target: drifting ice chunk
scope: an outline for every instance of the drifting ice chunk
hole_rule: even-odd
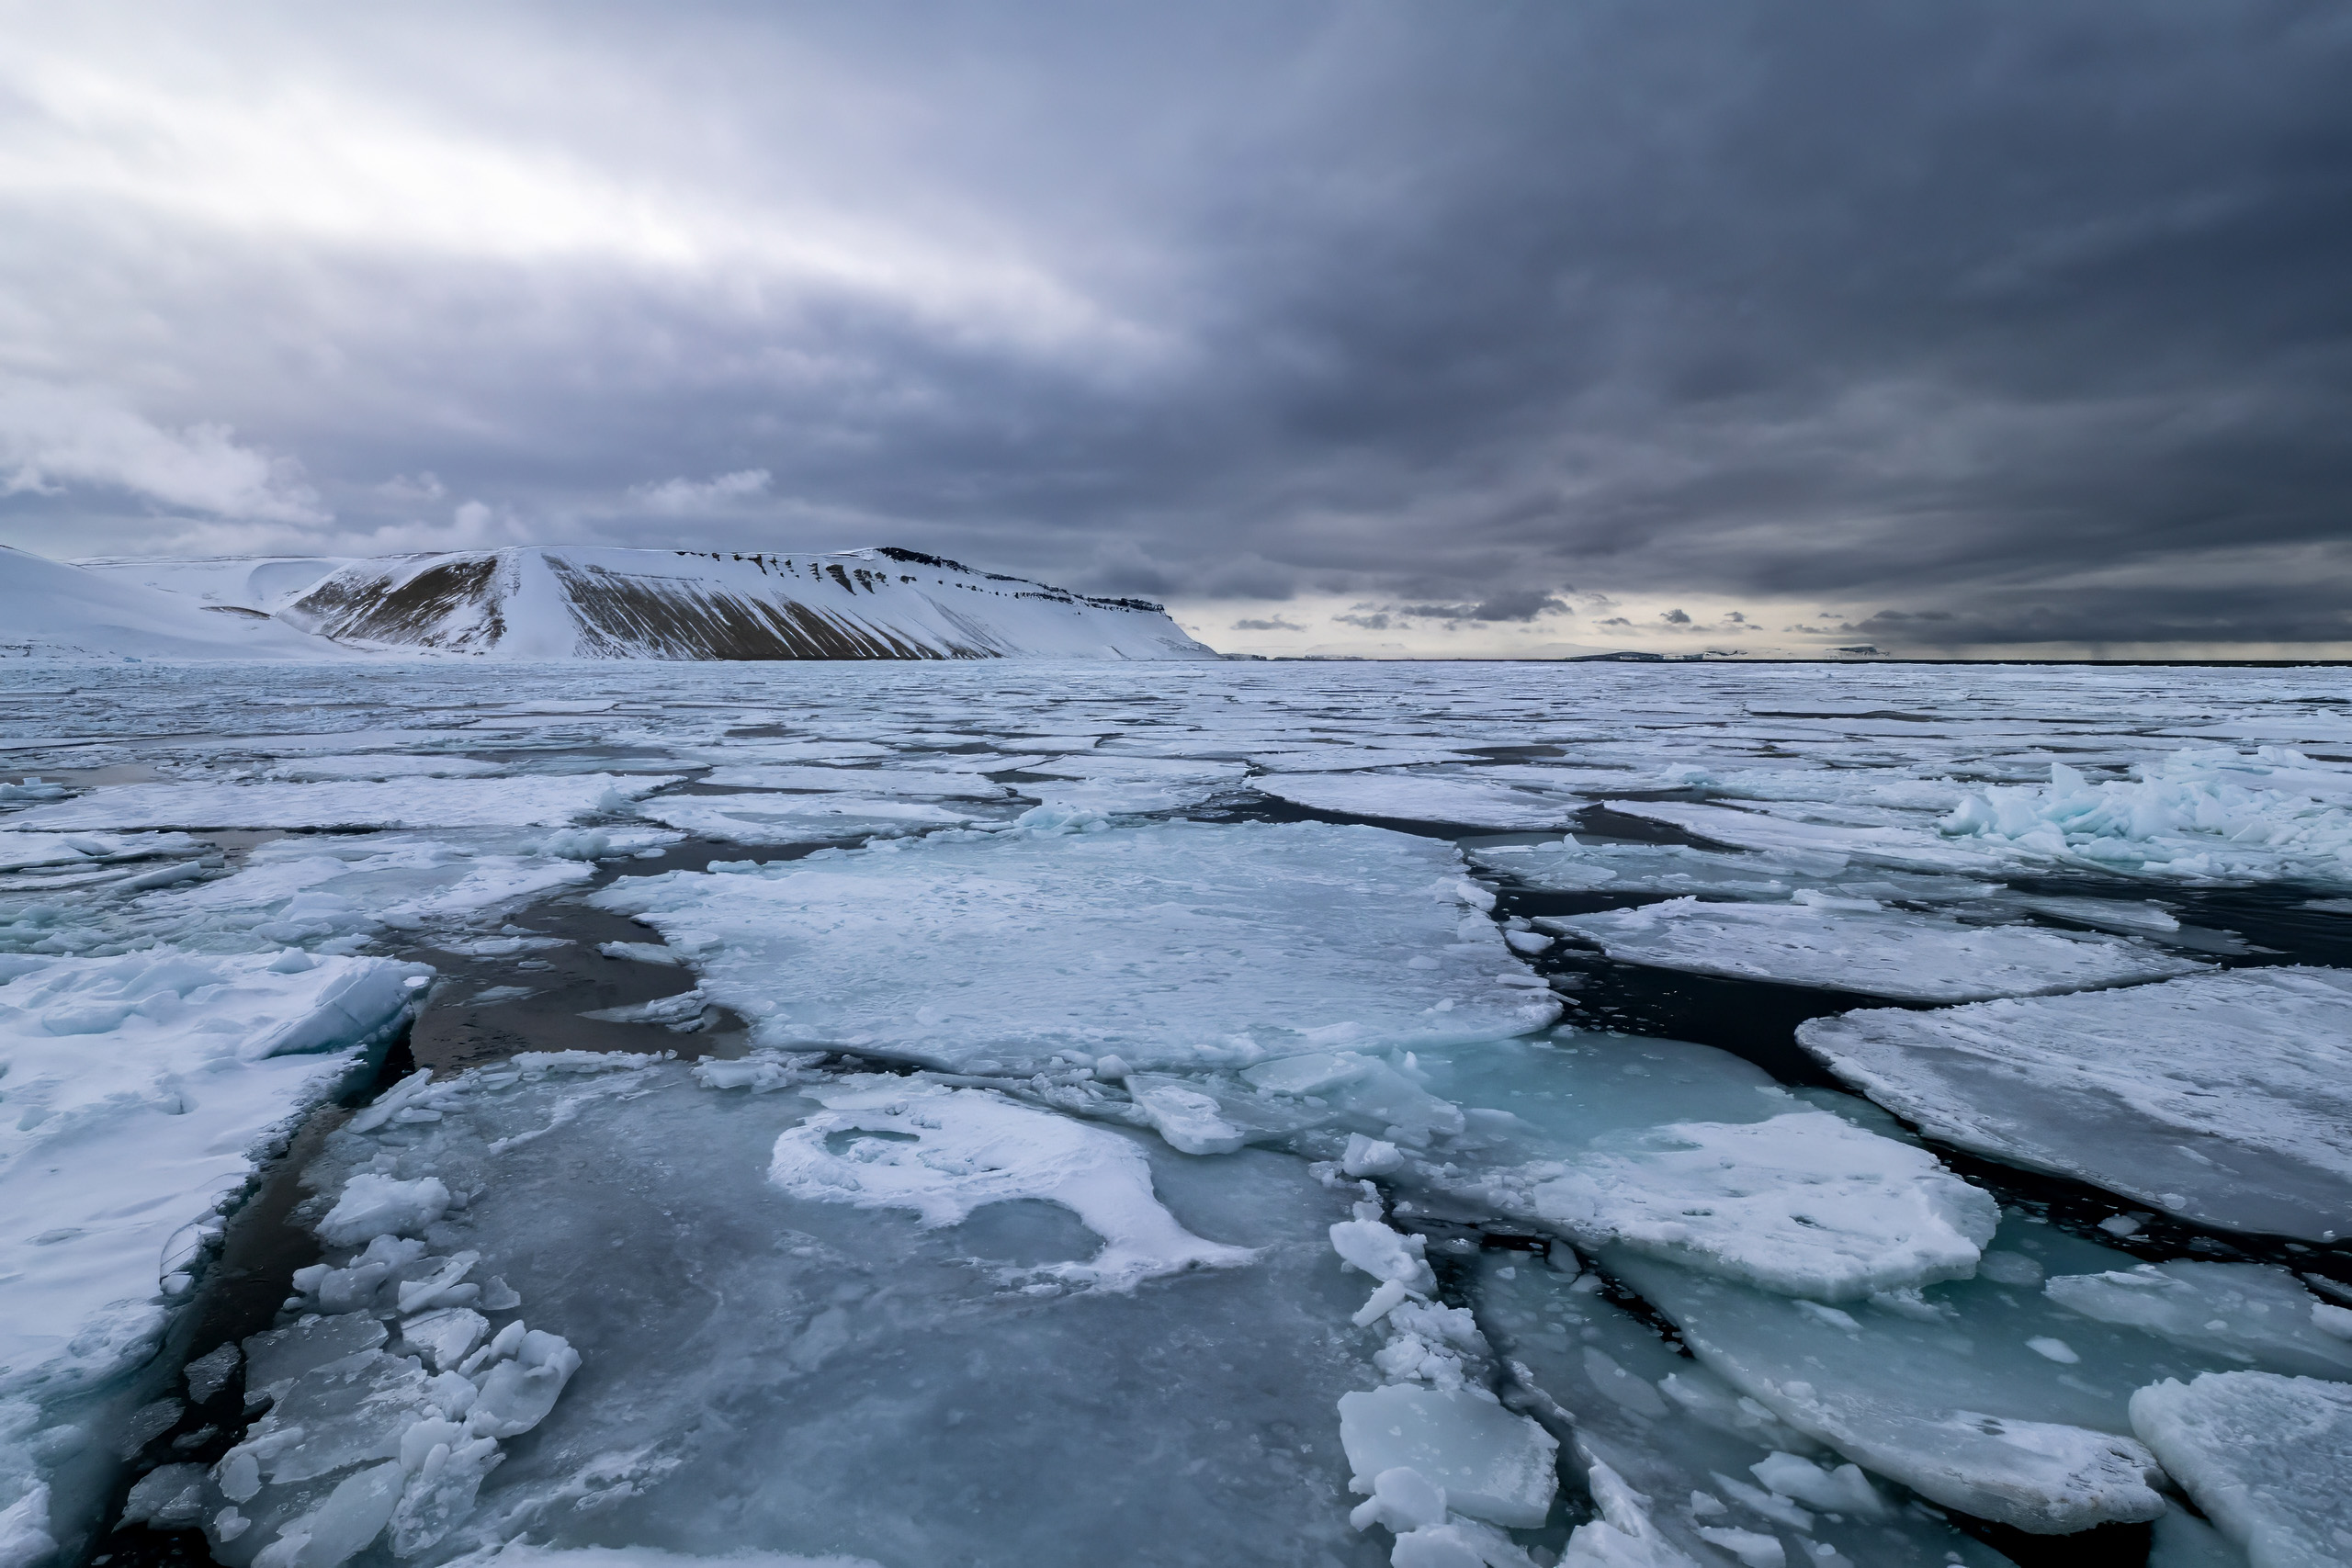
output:
[[[1379,1049],[1503,1038],[1547,1025],[1560,1010],[1475,906],[1452,845],[1363,826],[1167,823],[1095,831],[1058,830],[1046,822],[967,841],[926,840],[759,867],[621,880],[593,897],[599,907],[640,915],[695,961],[707,996],[749,1018],[756,1043],[781,1048],[840,1046],[975,1071],[1036,1071],[1058,1053],[1114,1054],[1134,1068],[1196,1067],[1356,1046]]]
[[[1954,843],[1931,829],[1895,824],[1855,826],[1802,821],[1759,812],[1717,806],[1612,800],[1606,803],[1608,811],[1667,823],[1700,838],[1734,848],[1762,852],[1815,868],[1816,875],[1836,873],[1849,862],[1910,871],[1998,874],[2018,859],[1965,842]]]
[[[1640,843],[1585,843],[1571,838],[1540,844],[1490,846],[1470,852],[1473,863],[1532,887],[1550,891],[1705,895],[1722,898],[1781,901],[1805,888],[1818,889],[1844,897],[1882,900],[1954,901],[1984,897],[1998,890],[1997,885],[1953,877],[1846,865],[1843,856],[1784,855],[1703,850],[1690,846]]]
[[[40,867],[81,865],[196,852],[198,842],[183,833],[33,832],[14,830],[25,821],[20,816],[8,819],[9,830],[0,831],[0,873]]]
[[[352,1247],[379,1235],[399,1235],[421,1230],[439,1218],[450,1204],[451,1195],[440,1179],[429,1177],[406,1181],[378,1174],[364,1172],[350,1178],[335,1205],[319,1224],[319,1234],[330,1246]]]
[[[1582,802],[1474,779],[1421,775],[1360,773],[1287,773],[1251,780],[1254,790],[1311,809],[1363,817],[1446,823],[1505,830],[1558,828],[1570,824]]]
[[[1541,929],[1591,941],[1614,960],[1697,973],[1935,1002],[1960,1002],[2009,996],[2047,994],[2180,976],[2205,966],[2124,942],[2024,926],[1973,927],[1948,919],[1830,902],[1754,905],[1707,904],[1686,897],[1634,909],[1538,919]]]
[[[2089,897],[2028,897],[2015,900],[2019,907],[2033,912],[2090,927],[2132,935],[2168,936],[2180,931],[2180,921],[2165,908],[2153,902]]]
[[[2286,967],[2236,970],[2137,988],[2045,999],[1997,1001],[1933,1012],[1868,1010],[1802,1025],[1797,1039],[1843,1079],[1938,1138],[2011,1162],[2078,1178],[2205,1224],[2327,1241],[2341,1234],[2352,1207],[2352,1156],[2342,1132],[2352,1121],[2352,971]]]
[[[67,1393],[145,1359],[164,1325],[163,1292],[183,1291],[218,1230],[217,1208],[239,1194],[269,1144],[360,1069],[366,1048],[388,1039],[405,1021],[413,991],[404,983],[431,970],[374,959],[306,959],[295,969],[268,955],[200,955],[159,948],[119,958],[48,960],[0,987],[0,1062],[8,1114],[0,1123],[0,1211],[17,1217],[0,1236],[0,1278],[6,1279],[7,1311],[0,1312],[0,1394]]]
[[[795,1197],[909,1210],[933,1226],[958,1224],[985,1203],[1039,1199],[1069,1209],[1106,1244],[1088,1264],[1057,1266],[1041,1272],[1111,1290],[1129,1290],[1141,1280],[1197,1267],[1232,1267],[1250,1263],[1255,1253],[1195,1237],[1177,1224],[1153,1194],[1149,1168],[1133,1143],[1112,1133],[1055,1114],[1017,1106],[994,1093],[884,1079],[813,1091],[827,1109],[778,1137],[770,1168],[771,1179]]]
[[[2133,1427],[2201,1507],[2259,1568],[2332,1568],[2352,1559],[2352,1488],[2346,1487],[2346,1456],[2352,1454],[2352,1384],[2256,1372],[2207,1373],[2186,1384],[2172,1380],[2140,1390],[2131,1401]]]
[[[1590,1248],[1615,1243],[1787,1293],[1836,1302],[1971,1275],[1999,1219],[1994,1199],[1949,1172],[1923,1150],[1868,1133],[1827,1112],[1807,1110],[1746,1124],[1679,1122],[1578,1156],[1532,1191],[1532,1211]]]
[[[1009,789],[970,772],[949,773],[874,768],[839,768],[775,765],[738,765],[716,769],[700,781],[706,784],[741,789],[775,791],[841,792],[888,798],[900,796],[992,799],[1009,795]]]
[[[741,794],[664,797],[640,805],[641,816],[697,837],[751,844],[787,844],[922,832],[984,820],[984,813],[921,802],[844,795]]]
[[[1490,1396],[1465,1387],[1448,1391],[1399,1383],[1340,1397],[1341,1442],[1354,1473],[1350,1484],[1359,1493],[1373,1493],[1375,1477],[1395,1468],[1409,1468],[1444,1491],[1446,1506],[1456,1512],[1512,1529],[1542,1526],[1556,1489],[1554,1461],[1558,1443],[1532,1420],[1504,1409]]]
[[[2030,1329],[2049,1320],[2037,1296],[2003,1298],[2000,1286],[1983,1282],[1933,1287],[1917,1310],[1899,1301],[1850,1312],[1771,1296],[1611,1248],[1601,1261],[1679,1325],[1699,1360],[1807,1437],[1948,1506],[2039,1534],[2070,1533],[2105,1521],[2154,1519],[2165,1506],[2150,1483],[2154,1461],[2142,1445],[2120,1434],[2129,1373],[2150,1364],[2113,1330],[2098,1343],[2098,1384],[2052,1368],[2026,1347]],[[1964,1303],[1955,1322],[1936,1309]]]
[[[1222,1118],[1218,1100],[1180,1081],[1153,1075],[1133,1074],[1125,1080],[1133,1102],[1172,1146],[1191,1155],[1211,1155],[1231,1153],[1248,1141],[1247,1132]]]
[[[2043,1290],[2052,1300],[2090,1318],[2137,1326],[2174,1342],[2287,1372],[2341,1378],[2352,1373],[2352,1341],[2317,1325],[2338,1309],[2319,1302],[2285,1269],[2258,1265],[2175,1261],[2090,1275],[2064,1276],[2048,1280]]]
[[[482,779],[413,779],[387,783],[205,784],[193,783],[105,785],[73,800],[33,808],[11,819],[11,828],[74,829],[188,828],[194,829],[461,828],[560,826],[591,815],[624,811],[633,800],[676,781],[676,777],[596,774]]]
[[[643,1547],[583,1547],[566,1549],[530,1545],[519,1540],[503,1548],[492,1560],[501,1568],[715,1568],[714,1560]],[[880,1568],[869,1559],[839,1555],[809,1556],[737,1549],[726,1551],[718,1561],[729,1568]]]

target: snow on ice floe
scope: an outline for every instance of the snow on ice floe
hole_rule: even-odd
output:
[[[1959,1002],[2079,990],[2182,976],[2205,965],[2127,941],[2021,925],[1970,925],[1951,919],[1883,908],[1873,900],[1842,898],[1806,891],[1783,904],[1703,903],[1690,896],[1632,909],[1536,919],[1537,929],[1592,942],[1613,960],[1708,975],[1849,991],[1925,1002]]]
[[[174,828],[215,829],[451,828],[562,826],[590,816],[625,812],[631,802],[675,779],[592,773],[575,776],[466,779],[424,778],[302,784],[147,784],[101,786],[70,801],[36,807],[9,819],[11,829],[51,829]]]
[[[2177,1259],[2156,1265],[2049,1279],[2043,1288],[2051,1299],[2089,1318],[2134,1325],[2173,1342],[2276,1371],[2333,1378],[2352,1377],[2352,1309],[2320,1301],[2285,1268]]]
[[[980,1071],[1036,1071],[1057,1055],[1083,1066],[1108,1054],[1135,1068],[1243,1066],[1276,1055],[1503,1038],[1548,1025],[1559,1006],[1504,944],[1452,845],[1362,826],[1170,823],[1124,828],[1039,810],[1025,828],[993,835],[942,835],[795,861],[620,880],[593,897],[599,907],[637,916],[691,957],[709,998],[745,1015],[760,1044],[822,1044]]]
[[[400,1461],[407,1479],[390,1519],[394,1554],[428,1564],[490,1551],[524,1534],[552,1561],[586,1547],[690,1553],[653,1562],[782,1556],[1082,1565],[1105,1561],[1251,1561],[1370,1568],[1386,1556],[1346,1527],[1346,1465],[1327,1423],[1339,1396],[1377,1376],[1346,1320],[1360,1298],[1323,1239],[1347,1207],[1294,1160],[1260,1151],[1191,1162],[1146,1138],[915,1080],[813,1080],[776,1058],[697,1064],[572,1055],[527,1057],[392,1095],[334,1136],[313,1185],[339,1201],[358,1176],[443,1184],[457,1201],[409,1239],[380,1239],[298,1277],[307,1310],[376,1317],[400,1337],[353,1355],[389,1387],[368,1427],[335,1414],[334,1469],[302,1482],[260,1476],[284,1502],[248,1534],[269,1535],[334,1488]],[[861,1145],[895,1144],[823,1122],[869,1087],[899,1095],[910,1118],[935,1115],[953,1137],[915,1126],[935,1165],[909,1181],[963,1187],[964,1216],[933,1225],[913,1207],[861,1205],[844,1190],[773,1179],[778,1139],[815,1122],[830,1129],[808,1146],[855,1165]],[[1077,1215],[1024,1181],[1078,1149],[1061,1174],[1089,1169],[1170,1216],[1146,1228],[1245,1254],[1247,1266],[1197,1269],[1112,1289],[1083,1275],[1103,1245]],[[505,1407],[537,1419],[531,1441],[466,1458],[492,1387],[477,1361],[507,1337],[518,1362],[528,1355],[518,1308],[581,1369],[557,1398]],[[473,1410],[433,1366],[454,1311],[487,1319],[456,1375],[478,1386]],[[407,1552],[398,1535],[404,1517],[440,1535]],[[1125,1146],[1132,1165],[1068,1140],[1071,1134]],[[266,1470],[270,1433],[249,1431],[243,1440]],[[1002,1112],[977,1134],[974,1105]]]
[[[2352,1383],[2235,1371],[2201,1375],[2186,1383],[2172,1379],[2140,1390],[2130,1406],[2135,1429],[2199,1506],[2258,1568],[2330,1568],[2352,1559],[2352,1497],[2343,1482],[2352,1462]]]
[[[931,1227],[958,1224],[987,1203],[1023,1200],[1057,1203],[1076,1214],[1105,1245],[1091,1259],[1043,1271],[1111,1289],[1131,1289],[1137,1281],[1196,1267],[1237,1267],[1253,1260],[1250,1250],[1202,1240],[1183,1229],[1154,1197],[1148,1162],[1134,1143],[1110,1132],[1047,1111],[1018,1106],[991,1092],[880,1078],[809,1091],[825,1110],[779,1136],[769,1168],[770,1179],[797,1198],[910,1211]]]
[[[2053,761],[2047,786],[1989,787],[1964,801],[1939,823],[1944,833],[2037,859],[2118,874],[2200,882],[2298,880],[2336,886],[2352,885],[2352,767],[2321,761],[2285,748],[2263,745],[2248,755],[2227,748],[2177,750],[2132,768],[2130,778],[2093,783],[2075,768]]]
[[[1926,1151],[1870,1133],[1823,1111],[1795,1111],[1758,1122],[1672,1122],[1582,1153],[1547,1172],[1515,1173],[1529,1187],[1523,1210],[1593,1249],[1612,1243],[1787,1293],[1837,1302],[1972,1275],[1999,1217],[1993,1199],[1946,1170]]]
[[[1781,901],[1809,888],[1844,897],[1924,902],[1962,901],[1985,897],[2000,890],[1997,885],[1952,876],[1894,872],[1877,867],[1842,865],[1825,874],[1812,856],[1787,858],[1754,852],[1709,851],[1685,845],[1579,841],[1573,837],[1531,844],[1484,845],[1468,852],[1474,864],[1538,890],[1576,893],[1702,895],[1716,898]]]
[[[186,1290],[222,1205],[237,1199],[270,1139],[347,1078],[362,1047],[387,1038],[404,1021],[424,967],[371,959],[314,959],[298,953],[216,956],[159,949],[114,958],[22,960],[0,992],[0,1051],[9,1116],[0,1126],[0,1207],[14,1218],[0,1244],[10,1310],[0,1315],[0,1394],[67,1393],[114,1374],[152,1350],[168,1297]]]
[[[2049,998],[2019,998],[1927,1012],[1871,1009],[1801,1025],[1798,1042],[1849,1083],[1938,1138],[1999,1159],[2078,1178],[2203,1224],[2321,1240],[2343,1235],[2352,1202],[2352,971],[2297,967],[2243,969],[2177,979],[2160,985]]]
[[[924,832],[990,819],[991,813],[922,801],[861,795],[783,793],[669,795],[640,804],[639,815],[695,837],[758,845],[777,845]]]
[[[30,869],[97,865],[197,852],[199,842],[184,833],[42,832],[15,830],[14,822],[23,820],[18,817],[6,830],[0,830],[0,873]]]
[[[1582,802],[1470,778],[1359,773],[1283,773],[1250,781],[1256,791],[1314,810],[1394,819],[1446,823],[1503,830],[1556,828],[1568,825]]]
[[[459,756],[380,753],[372,755],[313,756],[278,762],[266,770],[265,776],[271,782],[318,783],[346,781],[383,781],[410,778],[468,778],[494,776],[510,771],[506,765]]]

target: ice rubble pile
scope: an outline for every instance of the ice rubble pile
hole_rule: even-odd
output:
[[[314,1225],[329,1258],[296,1271],[281,1325],[210,1353],[226,1377],[242,1356],[247,1411],[266,1406],[216,1464],[165,1464],[142,1478],[130,1495],[125,1519],[168,1527],[202,1526],[217,1560],[234,1568],[334,1568],[384,1538],[395,1558],[413,1558],[435,1549],[471,1514],[483,1479],[503,1461],[502,1443],[544,1422],[582,1360],[567,1340],[512,1316],[522,1299],[445,1222],[469,1197],[435,1174],[438,1125],[464,1094],[419,1070],[333,1134],[322,1173],[345,1175]],[[631,1061],[523,1055],[503,1080],[627,1069]]]
[[[2091,784],[2078,769],[2052,761],[2047,787],[1993,786],[1968,797],[1939,824],[1943,832],[2060,863],[2131,874],[2212,881],[2296,879],[2337,884],[2352,883],[2352,768],[2317,761],[2288,747],[2266,745],[2245,754],[2228,748],[2184,749],[2131,767],[2131,778]]]
[[[376,959],[314,958],[296,951],[221,956],[156,949],[107,959],[0,957],[0,1089],[7,1112],[0,1123],[0,1267],[8,1309],[0,1314],[0,1407],[48,1429],[35,1442],[69,1466],[55,1533],[71,1541],[111,1473],[74,1439],[83,1410],[139,1398],[138,1375],[159,1348],[222,1224],[222,1212],[242,1197],[258,1165],[304,1112],[367,1071],[375,1048],[401,1028],[430,969]],[[0,1498],[28,1540],[51,1538],[48,1467],[30,1464],[10,1477],[0,1443]]]

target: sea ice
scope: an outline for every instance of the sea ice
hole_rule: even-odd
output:
[[[22,817],[11,820],[7,830],[0,830],[0,872],[48,867],[107,864],[155,857],[195,853],[200,845],[184,833],[38,832],[18,830]]]
[[[1035,826],[985,837],[948,835],[764,866],[748,864],[616,882],[593,897],[599,907],[636,915],[692,957],[707,995],[749,1018],[756,1042],[776,1047],[826,1045],[978,1071],[1036,1071],[1053,1059],[1115,1054],[1135,1068],[1195,1067],[1339,1049],[1384,1049],[1507,1037],[1549,1024],[1559,1008],[1502,942],[1451,845],[1363,826],[1168,823],[1120,829],[1046,814]]]
[[[2352,885],[2352,770],[2323,763],[2285,747],[2261,746],[2250,756],[2227,748],[2182,750],[2132,768],[2132,778],[2092,784],[2078,769],[2052,761],[2046,788],[1993,786],[1963,801],[1940,823],[1944,832],[2042,859],[2114,873],[2202,882],[2291,880]]]
[[[671,795],[642,803],[637,809],[646,818],[699,838],[760,845],[802,843],[931,831],[942,828],[965,826],[986,818],[987,813],[923,802],[848,795],[749,794]]]
[[[2177,1343],[2283,1372],[2337,1378],[2352,1375],[2352,1312],[2318,1301],[2286,1269],[2277,1267],[2185,1260],[2048,1280],[2043,1290],[2052,1300],[2089,1318],[2133,1325]]]
[[[2237,969],[2128,989],[2044,998],[2003,1000],[1935,1011],[1867,1010],[1801,1025],[1798,1041],[1849,1084],[1939,1139],[2010,1162],[2075,1177],[2205,1224],[2326,1241],[2344,1232],[2352,1194],[2352,1148],[2344,1138],[2352,1105],[2352,971],[2301,967]]]
[[[623,813],[634,800],[676,780],[673,777],[594,773],[563,777],[436,778],[302,784],[146,784],[101,786],[72,800],[34,807],[10,819],[11,828],[62,830],[172,828],[209,829],[270,829],[445,828],[560,826],[592,815]]]
[[[799,766],[774,764],[740,764],[715,769],[700,781],[707,785],[751,790],[839,792],[889,798],[901,796],[991,799],[1003,797],[1011,791],[972,772],[946,772],[903,769]]]
[[[2154,1461],[2132,1437],[2127,1404],[2133,1387],[2230,1360],[2068,1313],[2031,1287],[1995,1277],[1996,1258],[2017,1252],[2052,1271],[2086,1272],[2131,1260],[2045,1226],[2005,1224],[1984,1275],[1837,1307],[1766,1292],[1612,1247],[1600,1254],[1603,1266],[1675,1323],[1701,1363],[1806,1438],[1944,1505],[2037,1533],[2067,1533],[2109,1519],[2151,1519],[2163,1510],[2146,1475]],[[2062,1339],[2078,1357],[2075,1365],[2054,1365],[2030,1345],[2038,1338]]]
[[[1999,1219],[1994,1199],[1949,1172],[1925,1151],[1871,1134],[1824,1111],[1802,1111],[1748,1123],[1673,1122],[1577,1154],[1546,1176],[1542,1166],[1506,1179],[1531,1183],[1524,1209],[1592,1249],[1612,1243],[1790,1294],[1836,1302],[1971,1275]]]
[[[2139,1390],[2131,1402],[2133,1427],[2205,1513],[2245,1551],[2255,1568],[2331,1568],[2352,1559],[2352,1495],[2343,1482],[2352,1460],[2352,1383],[2258,1372],[2206,1373],[2185,1384],[2174,1379]]]
[[[1507,784],[1461,777],[1362,773],[1288,773],[1250,781],[1256,791],[1310,809],[1363,817],[1454,824],[1503,830],[1556,828],[1568,826],[1582,803],[1572,798],[1547,795]]]
[[[2203,964],[2121,940],[2020,925],[1984,926],[1881,908],[1873,901],[1804,894],[1785,904],[1706,904],[1688,897],[1634,908],[1535,920],[1540,930],[1589,941],[1616,961],[1729,977],[1843,990],[1927,1002],[1964,1002],[2001,997],[2041,995],[2166,978],[2197,971]]]
[[[2013,865],[2018,857],[1949,840],[1930,828],[1899,823],[1845,825],[1800,820],[1761,811],[1710,805],[1612,800],[1604,803],[1611,812],[1667,823],[1699,838],[1735,848],[1760,852],[1828,875],[1851,862],[1902,870],[1996,875]]]
[[[1468,852],[1473,863],[1539,890],[1578,893],[1704,895],[1718,898],[1782,901],[1804,889],[1817,889],[1844,897],[1937,902],[1980,898],[1998,891],[1997,886],[1952,876],[1887,871],[1879,867],[1844,865],[1825,873],[1816,869],[1822,863],[1806,856],[1788,858],[1756,852],[1707,851],[1686,845],[1579,841],[1572,838],[1534,844],[1490,845]]]
[[[826,1109],[779,1135],[769,1168],[770,1179],[797,1198],[908,1210],[933,1227],[961,1224],[980,1205],[1009,1201],[1042,1201],[1066,1207],[1105,1243],[1101,1253],[1080,1265],[1060,1265],[1044,1271],[1050,1277],[1116,1290],[1188,1268],[1241,1266],[1254,1258],[1249,1250],[1204,1241],[1182,1229],[1153,1195],[1148,1165],[1133,1141],[1053,1112],[1019,1106],[989,1091],[867,1077],[809,1092]]]

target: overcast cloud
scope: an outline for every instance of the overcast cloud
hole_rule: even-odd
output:
[[[2277,649],[2352,644],[2352,10],[2296,3],[1634,3],[876,4],[193,8],[8,5],[0,68],[0,539],[46,553],[353,552],[558,541],[797,549],[894,542],[1100,592],[1159,595],[1221,648],[1490,651],[1600,647]]]

